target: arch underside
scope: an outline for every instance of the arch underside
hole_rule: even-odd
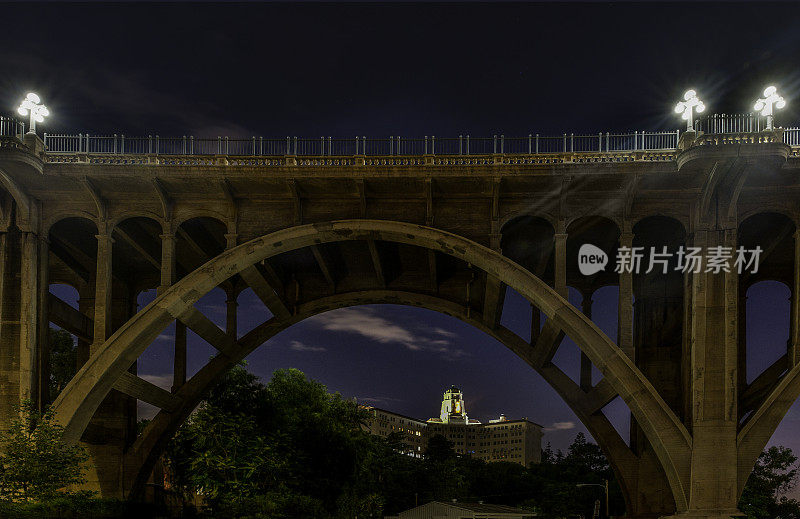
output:
[[[181,400],[180,408],[170,411],[161,410],[148,425],[129,451],[127,464],[138,467],[131,487],[133,496],[141,492],[154,465],[169,440],[215,382],[231,367],[278,333],[305,319],[331,310],[367,304],[393,304],[417,307],[435,311],[458,319],[477,328],[507,347],[537,371],[570,406],[607,453],[620,483],[624,486],[629,469],[635,465],[634,455],[599,408],[618,395],[607,382],[602,382],[586,393],[558,367],[551,363],[541,366],[535,366],[531,352],[531,345],[506,327],[499,325],[493,328],[485,324],[479,315],[469,315],[464,305],[439,297],[423,293],[382,289],[376,289],[342,293],[318,298],[301,305],[290,319],[271,318],[244,335],[239,341],[239,349],[233,353],[220,355],[207,364],[175,393]]]
[[[227,369],[278,332],[303,319],[331,309],[370,303],[395,303],[433,309],[470,323],[506,345],[544,377],[579,416],[609,457],[623,487],[637,459],[601,411],[604,406],[619,395],[623,399],[654,448],[679,511],[687,508],[691,439],[689,433],[633,362],[593,323],[538,278],[499,253],[459,236],[424,226],[377,220],[352,220],[300,226],[275,232],[225,251],[175,284],[116,331],[92,356],[54,403],[58,419],[65,425],[68,439],[77,442],[99,404],[127,369],[166,326],[177,318],[221,352],[174,394],[176,405],[160,412],[129,450],[129,458],[140,467],[132,488],[141,487],[165,443],[198,403],[206,389]],[[380,268],[380,258],[375,265],[378,273],[372,288],[338,292],[336,280],[326,270],[324,249],[327,244],[365,242],[376,261],[376,243],[412,245],[462,262],[473,275],[463,283],[467,296],[454,297],[446,290],[438,290],[445,282],[436,279],[429,290],[412,290]],[[207,292],[238,274],[251,286],[275,316],[237,340],[226,335],[192,306]],[[546,326],[533,345],[499,324],[499,318],[486,315],[487,306],[470,304],[470,286],[485,280],[485,291],[492,276],[518,292],[547,316]],[[330,285],[328,295],[288,307],[260,276],[262,261],[299,251],[317,259],[322,277]],[[564,334],[570,336],[603,375],[602,381],[585,391],[550,361]],[[742,430],[740,446],[754,444],[767,419],[751,421],[750,432]],[[795,398],[800,390],[796,375],[787,381],[777,398],[781,403]],[[434,265],[431,277],[438,276]]]

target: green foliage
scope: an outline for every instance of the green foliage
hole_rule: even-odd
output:
[[[375,510],[381,508],[380,501],[362,494],[354,478],[365,460],[373,458],[368,447],[374,440],[360,429],[367,416],[354,402],[343,400],[339,394],[329,394],[323,385],[308,379],[298,370],[277,370],[268,386],[262,384],[242,367],[237,365],[210,393],[199,409],[181,429],[168,448],[167,460],[174,483],[186,493],[199,492],[210,504],[215,516],[234,515],[242,510],[271,517],[327,517],[342,506],[355,510]]]
[[[70,494],[61,494],[42,502],[21,503],[17,502],[0,501],[0,516],[4,519],[10,519],[101,518],[125,518],[168,517],[168,511],[156,505],[109,499],[97,499],[92,492],[77,492]]]
[[[82,483],[84,479],[81,464],[89,458],[81,446],[67,444],[63,439],[63,427],[56,423],[50,409],[41,415],[30,402],[25,402],[20,408],[18,417],[12,420],[8,431],[0,434],[0,499],[17,502],[41,501],[53,498],[63,493],[61,489]]]
[[[752,519],[800,519],[800,504],[797,500],[788,498],[784,494],[796,487],[798,472],[798,459],[790,449],[774,445],[760,455],[750,476],[745,486],[739,505],[740,510]]]
[[[424,460],[403,455],[403,437],[400,433],[382,437],[367,434],[362,428],[369,415],[354,403],[343,399],[297,370],[278,370],[266,386],[239,365],[216,386],[168,447],[167,460],[172,481],[187,494],[197,492],[207,499],[214,517],[291,518],[341,519],[383,517],[432,500],[460,499],[538,508],[546,518],[586,512],[601,494],[590,488],[577,489],[576,483],[599,483],[614,476],[598,447],[579,435],[566,454],[545,450],[543,463],[528,468],[512,463],[489,463],[457,455],[448,439],[437,435],[430,439]],[[619,490],[612,484],[612,510],[623,513]]]
[[[172,481],[189,494],[197,491],[209,502],[212,516],[221,518],[286,519],[302,518],[341,519],[382,517],[434,500],[482,501],[531,509],[544,519],[579,515],[590,516],[596,500],[604,499],[602,486],[577,487],[578,483],[600,485],[609,480],[610,511],[615,517],[624,514],[624,501],[611,467],[598,446],[579,433],[566,452],[554,451],[548,446],[542,451],[542,462],[526,467],[507,462],[489,463],[458,455],[444,436],[431,437],[424,460],[403,455],[403,436],[395,433],[383,438],[365,433],[361,426],[369,416],[354,403],[346,400],[296,370],[278,370],[266,386],[240,366],[233,369],[211,393],[169,446],[168,459]],[[800,519],[797,502],[779,496],[793,487],[797,472],[796,459],[788,449],[773,448],[763,454],[745,490],[742,508],[752,518]]]
[[[68,332],[62,329],[49,328],[50,357],[50,368],[49,391],[50,401],[54,400],[76,373],[77,359],[77,347],[73,338]]]

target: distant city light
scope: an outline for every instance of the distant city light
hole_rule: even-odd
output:
[[[705,110],[705,104],[698,98],[695,90],[691,89],[685,92],[684,97],[684,101],[678,102],[675,108],[675,112],[681,115],[682,119],[687,120],[687,131],[694,131],[694,112],[700,113]]]
[[[754,105],[754,109],[760,112],[762,116],[766,116],[767,122],[766,130],[772,130],[774,127],[773,107],[777,109],[781,109],[785,107],[786,103],[784,98],[777,94],[777,89],[773,86],[768,86],[763,93],[764,97],[757,100]]]
[[[30,115],[30,128],[28,133],[36,133],[35,124],[43,122],[45,117],[50,115],[49,111],[46,106],[42,104],[39,96],[34,93],[28,93],[18,109],[18,114],[25,116]]]

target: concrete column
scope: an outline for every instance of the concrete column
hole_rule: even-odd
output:
[[[109,232],[96,235],[97,241],[97,270],[95,280],[94,334],[90,353],[94,352],[107,338],[111,333],[112,325],[112,252],[113,240]]]
[[[78,300],[78,310],[91,319],[93,319],[95,307],[95,289],[94,284],[86,284],[78,288],[79,297]],[[88,359],[91,345],[88,341],[77,339],[76,369],[80,369]]]
[[[580,388],[587,392],[592,386],[592,365],[590,360],[586,354],[581,350],[580,373]],[[582,311],[587,318],[592,319],[592,299],[591,294],[584,294],[582,300]]]
[[[159,295],[174,283],[176,279],[176,238],[173,233],[161,234],[161,281],[158,290]]]
[[[686,482],[689,499],[688,517],[727,518],[737,513],[738,490],[737,483],[737,436],[738,328],[738,275],[734,269],[729,273],[702,272],[692,275],[691,286],[692,290],[691,365],[692,435],[691,480]],[[708,252],[708,247],[723,246],[736,248],[736,227],[727,229],[697,230],[694,236],[695,245]]]
[[[747,325],[747,314],[746,310],[747,306],[747,298],[746,293],[747,287],[740,287],[738,298],[738,320],[737,343],[737,355],[738,391],[740,395],[746,389],[747,383],[747,343],[746,339]]]
[[[556,233],[554,237],[555,260],[554,267],[555,274],[554,285],[555,291],[568,300],[568,293],[566,277],[567,275],[567,260],[566,256],[567,242],[567,233]]]
[[[790,353],[789,358],[791,367],[800,363],[800,228],[794,232],[794,254],[792,291],[791,314],[791,324]]]
[[[91,459],[86,475],[88,488],[99,491],[103,496],[124,499],[126,495],[125,466],[125,453],[136,438],[137,400],[116,390],[111,390],[96,411],[83,436],[82,440],[90,455]],[[108,290],[110,294],[113,290],[113,297],[104,309],[109,319],[107,333],[111,334],[137,312],[136,293],[127,282],[134,280],[115,280],[113,284],[109,283]],[[127,371],[136,375],[137,366],[135,361]],[[102,307],[97,302],[100,297],[95,297],[95,313]],[[92,346],[96,348],[103,343],[95,340]],[[102,261],[99,255],[98,264]]]
[[[236,246],[238,241],[238,234],[234,233],[226,233],[224,236],[226,240],[226,249],[230,249]]]
[[[38,383],[37,362],[39,355],[39,342],[38,337],[39,329],[38,320],[39,314],[38,303],[40,298],[39,289],[40,274],[38,237],[34,234],[29,232],[23,232],[21,236],[20,302],[20,338],[19,349],[20,399],[31,399],[36,405],[38,394]]]
[[[172,390],[173,393],[185,384],[187,376],[187,332],[186,325],[179,321],[175,321],[174,368],[174,374]]]
[[[31,400],[35,406],[43,405],[40,397],[42,336],[41,332],[42,270],[40,259],[40,241],[38,235],[15,228],[0,234],[0,429],[4,428],[10,418],[16,414],[15,408],[23,401]]]
[[[622,349],[627,342],[628,354],[662,397],[678,416],[682,416],[685,391],[682,386],[683,320],[683,276],[674,270],[665,274],[659,269],[647,273],[648,262],[644,261],[638,272],[621,274],[619,278],[618,343]],[[631,415],[630,446],[636,457],[635,467],[625,481],[629,486],[630,505],[629,516],[639,518],[657,518],[675,512],[675,502],[667,486],[666,477],[653,447],[636,420]],[[650,247],[660,248],[672,239],[664,235],[665,229],[644,227],[639,233],[623,232],[620,237],[620,247],[643,246],[647,255]],[[635,312],[633,303],[635,294]]]
[[[618,308],[618,328],[617,341],[618,345],[630,358],[635,360],[635,351],[633,337],[633,272],[620,272],[619,277]],[[634,233],[623,233],[620,237],[620,247],[632,248],[633,244]]]
[[[541,311],[535,305],[531,305],[532,318],[531,319],[531,338],[530,343],[535,345],[537,341],[540,334],[541,326]]]
[[[38,331],[39,345],[37,362],[38,382],[37,393],[39,397],[39,403],[41,411],[49,404],[52,397],[49,393],[50,365],[50,339],[48,307],[49,285],[49,243],[47,239],[40,237],[38,241],[39,253],[39,271],[38,312]]]
[[[0,233],[0,269],[2,273],[0,277],[0,429],[5,429],[10,419],[16,416],[15,408],[21,402],[20,393],[19,347],[20,297],[19,276],[20,270],[19,233],[12,231]]]

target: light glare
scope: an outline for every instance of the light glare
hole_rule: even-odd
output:
[[[695,89],[690,89],[685,92],[683,101],[678,102],[675,108],[675,113],[681,114],[681,118],[687,121],[687,131],[693,131],[694,127],[693,116],[695,112],[699,113],[705,111],[705,104],[697,97],[697,93]]]
[[[777,93],[777,90],[775,86],[769,86],[763,90],[764,98],[758,98],[754,105],[754,109],[767,118],[766,130],[770,130],[774,129],[774,119],[773,108],[780,109],[784,108],[786,105],[785,99]]]
[[[30,115],[30,126],[29,133],[35,133],[35,125],[44,121],[44,117],[51,115],[49,111],[44,105],[40,104],[41,100],[39,96],[33,92],[29,92],[21,103],[17,111],[21,116]]]

